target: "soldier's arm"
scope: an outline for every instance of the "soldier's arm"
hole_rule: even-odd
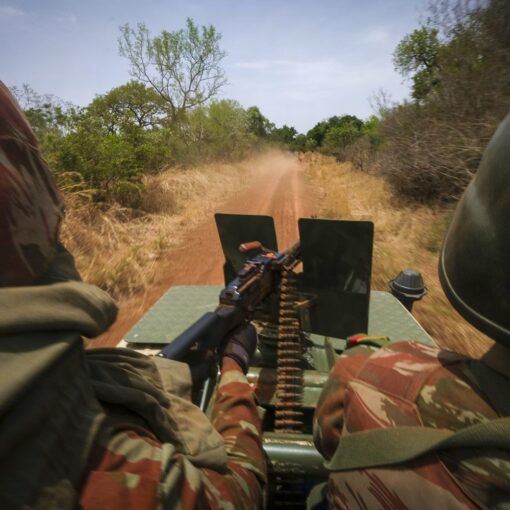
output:
[[[231,503],[233,508],[260,508],[262,504],[263,489],[266,482],[266,464],[262,447],[260,419],[257,412],[253,391],[240,367],[233,359],[224,358],[221,378],[218,387],[212,418],[213,425],[223,437],[227,453],[227,471],[222,473],[208,469],[204,470],[204,475],[209,479],[205,484],[205,496],[209,507],[216,508],[224,506],[225,502]]]
[[[314,413],[313,428],[313,433],[315,445],[319,452],[327,459],[331,458],[335,451],[341,436],[344,422],[344,404],[345,394],[348,382],[354,378],[368,357],[374,352],[375,348],[367,346],[359,346],[345,351],[336,361],[330,372],[328,379],[323,389]]]

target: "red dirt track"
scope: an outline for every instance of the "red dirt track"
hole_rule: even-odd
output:
[[[117,321],[105,334],[93,341],[91,347],[115,346],[154,302],[171,287],[176,285],[223,284],[223,256],[212,214],[208,219],[186,234],[180,244],[166,253],[159,269],[156,281],[146,292],[121,303]],[[318,202],[313,190],[306,184],[303,173],[303,168],[294,156],[282,154],[277,154],[268,161],[268,168],[256,179],[252,185],[238,196],[218,207],[216,212],[247,214],[273,215],[280,247],[289,247],[298,237],[297,222],[299,218],[317,214]]]

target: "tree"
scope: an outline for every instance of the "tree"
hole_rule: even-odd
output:
[[[284,144],[290,146],[294,141],[298,133],[294,127],[290,127],[284,124],[281,128],[276,128],[272,131],[271,135],[271,139],[276,142]]]
[[[96,96],[87,108],[87,113],[99,119],[102,127],[109,133],[115,133],[133,126],[143,129],[154,128],[160,124],[165,113],[164,102],[160,95],[151,88],[146,86],[141,82],[131,81],[126,84],[112,89],[104,95]]]
[[[328,133],[332,130],[336,130],[334,135],[329,135],[328,147],[330,148],[334,145],[334,141],[345,140],[349,139],[353,133],[359,133],[363,126],[363,121],[352,115],[345,115],[341,116],[334,116],[324,121],[317,123],[307,134],[307,138],[312,141],[312,147],[321,148],[326,142]],[[341,145],[345,145],[345,143],[341,141]]]
[[[188,17],[185,29],[170,32],[165,30],[153,38],[144,23],[139,23],[135,29],[126,24],[120,27],[119,49],[120,55],[126,57],[130,63],[130,72],[133,77],[150,86],[165,100],[171,120],[175,120],[184,112],[205,103],[216,95],[226,83],[225,75],[220,63],[226,54],[219,46],[221,36],[212,25],[199,27]]]
[[[412,97],[418,101],[423,100],[438,82],[437,78],[438,62],[438,55],[441,45],[438,38],[438,28],[432,28],[422,27],[405,36],[398,45],[393,56],[393,60],[396,70],[406,77],[411,76],[413,83],[413,87]]]
[[[366,120],[363,126],[362,131],[364,135],[368,140],[370,144],[371,148],[376,149],[382,142],[382,138],[379,131],[380,129],[380,120],[377,116],[373,115]]]
[[[309,150],[309,147],[307,147],[307,139],[306,135],[302,134],[298,134],[295,138],[293,142],[291,143],[289,148],[293,151],[298,152]]]
[[[46,94],[42,95],[37,92],[29,85],[25,83],[20,87],[14,86],[10,88],[18,101],[29,121],[37,137],[40,139],[50,133],[56,135],[62,135],[71,131],[74,127],[81,113],[80,108],[51,94]]]
[[[249,130],[247,112],[235,101],[227,100],[212,101],[209,105],[198,107],[189,113],[178,123],[173,126],[174,153],[178,158],[180,163],[187,165],[201,163],[220,159],[227,160],[243,158],[255,144],[255,136]]]
[[[260,138],[268,138],[275,127],[273,123],[268,120],[260,111],[260,109],[256,106],[252,106],[246,110],[248,126],[248,130],[256,136]]]
[[[328,121],[321,121],[312,128],[306,133],[307,139],[311,142],[307,145],[310,147],[310,143],[313,144],[313,147],[320,147],[329,128]]]

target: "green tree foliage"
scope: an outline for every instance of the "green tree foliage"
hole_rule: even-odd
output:
[[[40,146],[48,161],[51,167],[57,166],[57,154],[63,138],[74,130],[82,113],[81,109],[53,95],[49,94],[42,95],[33,90],[28,84],[24,84],[20,87],[11,87],[11,90],[17,99],[24,111],[39,141]]]
[[[329,121],[322,121],[318,123],[306,133],[306,137],[309,141],[308,146],[314,148],[321,147],[325,136],[327,132],[330,128]]]
[[[136,79],[153,88],[165,102],[171,119],[176,120],[185,112],[205,103],[216,95],[226,82],[225,75],[220,63],[226,55],[220,47],[221,34],[212,26],[198,27],[191,18],[187,18],[185,29],[170,31],[163,30],[158,36],[152,36],[146,26],[140,22],[134,29],[127,24],[120,27],[119,49],[120,55],[126,57],[130,64],[130,73]]]
[[[319,150],[326,154],[332,155],[340,159],[344,159],[344,151],[346,147],[352,143],[363,134],[363,121],[352,115],[344,115],[342,116],[334,116],[324,121],[317,123],[306,135],[307,140],[304,145],[306,150]]]
[[[175,164],[183,164],[188,165],[217,160],[234,160],[246,156],[255,144],[256,138],[249,130],[248,114],[237,102],[230,100],[222,100],[220,101],[213,101],[210,105],[194,109],[180,122],[172,128],[172,142]]]
[[[256,136],[262,139],[268,139],[275,128],[275,125],[271,122],[261,113],[259,108],[255,106],[251,106],[246,110],[247,114],[248,130]]]
[[[340,132],[345,132],[345,136],[349,138],[348,131],[360,131],[364,122],[355,116],[349,115],[344,115],[342,116],[334,116],[324,121],[319,122],[311,129],[307,133],[307,138],[314,141],[316,147],[323,147],[328,132],[334,129],[337,129],[337,139],[341,138]]]
[[[411,77],[413,83],[412,88],[412,94],[413,98],[419,101],[425,98],[432,89],[438,82],[437,74],[438,68],[438,56],[440,48],[440,43],[438,37],[438,28],[433,28],[423,27],[412,32],[412,33],[404,37],[397,47],[394,53],[393,59],[396,70],[406,77]]]
[[[97,118],[108,133],[117,133],[129,129],[134,126],[143,129],[155,128],[161,125],[165,115],[165,107],[163,99],[152,89],[139,82],[131,81],[124,85],[114,88],[107,93],[96,97],[87,108],[88,115]]]
[[[97,118],[88,115],[81,118],[75,130],[64,138],[58,148],[56,171],[77,173],[81,176],[88,189],[92,191],[97,200],[115,199],[126,205],[134,205],[131,194],[135,190],[137,196],[141,191],[141,182],[142,168],[136,156],[131,140],[123,134],[117,133],[109,133],[102,128]],[[130,188],[129,197],[123,195],[121,190]]]
[[[84,112],[85,119],[80,127],[88,132],[96,132],[103,137],[115,135],[118,140],[122,140],[122,145],[131,147],[131,152],[137,167],[146,171],[156,171],[166,164],[169,155],[168,144],[161,143],[164,133],[169,134],[163,127],[166,121],[164,101],[154,90],[139,82],[132,81],[124,85],[112,89],[104,95],[96,96]],[[135,176],[129,164],[126,169],[128,177]]]
[[[295,140],[298,133],[294,127],[290,127],[284,124],[281,128],[274,128],[271,132],[270,138],[273,142],[289,147],[291,147]]]
[[[367,139],[372,149],[377,149],[382,142],[382,138],[380,132],[380,118],[374,115],[372,115],[368,120],[364,122],[362,129],[363,134]]]
[[[289,147],[292,151],[297,152],[304,152],[309,150],[313,150],[313,148],[307,146],[308,140],[305,134],[297,134],[295,138]]]
[[[43,153],[54,172],[67,180],[71,175],[80,177],[82,185],[99,201],[116,201],[124,205],[136,207],[141,203],[143,175],[148,172],[156,172],[165,167],[174,165],[185,166],[220,160],[236,160],[244,157],[260,145],[260,140],[251,130],[249,113],[236,102],[229,100],[213,101],[182,114],[180,122],[168,122],[160,97],[153,90],[138,82],[131,82],[94,98],[90,105],[74,115],[72,124],[67,118],[53,114],[53,104],[35,102],[33,94],[27,113],[32,115],[39,139],[46,142],[42,146]],[[53,143],[47,143],[51,134]]]
[[[79,108],[51,94],[40,95],[27,84],[24,84],[20,87],[12,86],[11,90],[17,99],[24,111],[35,133],[40,137],[51,131],[60,134],[64,134],[70,131],[74,126],[79,116],[80,112]]]
[[[476,3],[450,0],[437,3],[433,9],[428,26],[406,37],[397,48],[401,70],[409,74],[414,85],[426,83],[424,87],[413,87],[413,100],[385,111],[379,130],[383,138],[381,167],[396,191],[410,198],[422,201],[457,199],[475,172],[484,149],[495,129],[510,109],[510,6],[507,0],[490,0]],[[417,42],[417,33],[422,34],[421,45]],[[422,72],[430,72],[425,80]]]

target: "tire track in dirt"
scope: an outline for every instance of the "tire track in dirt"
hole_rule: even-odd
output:
[[[144,293],[121,302],[117,321],[106,333],[91,342],[91,347],[115,346],[149,308],[171,287],[176,285],[223,284],[223,255],[212,214],[208,219],[186,234],[180,244],[166,252],[159,268],[157,276],[152,286]],[[295,156],[279,153],[267,161],[267,167],[247,190],[217,208],[215,212],[270,215],[274,218],[280,248],[289,247],[298,237],[297,220],[301,217],[308,217],[318,213],[318,200],[315,192],[305,181],[303,173],[304,168]]]

